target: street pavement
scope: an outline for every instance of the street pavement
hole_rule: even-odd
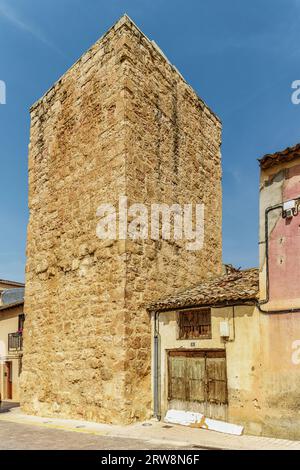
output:
[[[0,450],[182,450],[182,447],[157,445],[151,443],[144,440],[101,436],[79,432],[45,428],[38,426],[28,425],[10,422],[0,421]]]
[[[269,437],[263,437],[244,435],[238,436],[211,431],[204,429],[168,424],[163,421],[151,420],[147,422],[133,424],[129,426],[96,423],[87,421],[64,419],[60,417],[43,417],[26,415],[18,408],[14,407],[0,414],[0,449],[26,449],[79,450],[83,449],[92,450],[200,450],[208,449],[215,450],[300,450],[300,441],[294,441]]]

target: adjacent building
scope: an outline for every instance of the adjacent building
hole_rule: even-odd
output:
[[[241,271],[226,267],[226,273],[209,281],[202,282],[151,304],[149,310],[152,314],[153,347],[152,362],[153,367],[152,382],[154,411],[156,416],[163,418],[169,409],[176,409],[202,412],[205,416],[244,425],[247,433],[296,439],[300,438],[300,272],[300,145],[281,151],[260,159],[261,174],[260,183],[260,268]]]
[[[260,342],[258,313],[254,306],[258,298],[259,288],[259,273],[257,268],[240,271],[226,265],[224,274],[215,278],[179,292],[151,305],[153,328],[153,399],[155,415],[160,418],[164,417],[168,410],[174,409],[199,412],[208,417],[243,424],[249,419],[255,405],[255,393],[258,371],[256,367],[258,359]]]
[[[24,284],[11,281],[0,280],[0,401],[8,401],[19,402],[20,398],[19,383],[19,379],[22,368],[22,341],[23,327],[25,318],[24,313]]]
[[[261,356],[262,377],[261,390],[262,397],[261,405],[265,412],[265,432],[271,434],[277,433],[295,438],[300,439],[300,288],[299,280],[300,272],[300,217],[299,213],[300,195],[300,144],[264,157],[260,161],[261,174],[260,181],[260,302]]]

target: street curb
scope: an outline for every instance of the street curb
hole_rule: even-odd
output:
[[[233,451],[262,450],[299,450],[300,442],[273,439],[267,443],[263,437],[261,443],[257,437],[257,442],[253,441],[253,436],[247,436],[251,439],[248,443],[246,438],[241,442],[223,442],[221,436],[218,444],[218,437],[199,435],[196,440],[194,435],[191,439],[187,441],[188,436],[179,435],[163,436],[160,432],[157,439],[154,432],[143,434],[140,428],[124,429],[120,426],[113,427],[113,426],[94,422],[47,417],[41,417],[26,415],[15,410],[0,414],[0,422],[6,422],[49,429],[86,434],[102,437],[122,439],[129,439],[133,441],[141,440],[159,446],[163,445],[180,448],[183,450],[188,449],[192,451],[202,450],[215,451]],[[299,446],[293,449],[292,443],[294,443]],[[203,438],[203,444],[200,442]]]
[[[46,423],[28,420],[28,421],[12,416],[5,416],[1,415],[0,418],[0,422],[6,422],[25,425],[39,427],[49,429],[54,429],[63,431],[68,432],[87,434],[105,437],[122,439],[123,438],[130,439],[134,441],[139,439],[136,437],[132,437],[127,434],[119,433],[114,434],[114,433],[104,431],[100,431],[89,429],[79,429],[72,427],[68,427],[61,425],[53,423]],[[145,438],[141,439],[153,445],[167,445],[179,447],[183,450],[187,447],[193,448],[189,450],[196,451],[199,447],[199,450],[216,451],[221,451],[232,450],[234,449],[223,448],[219,446],[215,445],[196,445],[190,442],[184,441],[179,441],[163,439],[153,439]]]

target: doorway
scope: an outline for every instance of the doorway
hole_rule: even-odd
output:
[[[175,409],[202,413],[207,417],[227,421],[228,401],[227,376],[226,369],[226,354],[225,350],[176,350],[168,352],[168,409]]]
[[[7,361],[6,363],[5,361],[4,375],[6,387],[6,394],[5,399],[11,400],[13,397],[13,391],[12,368],[12,363],[11,361]]]

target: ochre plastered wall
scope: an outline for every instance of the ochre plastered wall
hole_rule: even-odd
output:
[[[169,350],[178,349],[198,350],[205,349],[225,349],[226,353],[228,396],[228,413],[227,418],[229,422],[244,425],[246,433],[261,434],[263,426],[260,410],[261,396],[260,380],[261,374],[260,356],[261,344],[259,321],[259,313],[255,306],[245,306],[241,306],[229,307],[211,309],[212,321],[212,338],[200,340],[178,340],[177,311],[161,313],[159,317],[159,346],[160,354],[159,365],[161,414],[163,418],[168,408],[168,380],[167,359]],[[229,321],[230,336],[226,341],[220,337],[220,321]]]
[[[24,361],[22,379],[22,408],[25,412],[48,416],[54,415],[108,422],[130,422],[151,416],[151,343],[150,320],[145,308],[148,302],[173,292],[175,288],[188,286],[204,277],[221,272],[221,163],[220,159],[221,123],[155,47],[127,17],[123,18],[77,62],[31,110],[31,133],[29,163],[29,194],[30,216],[28,232],[25,305],[27,317],[24,335]],[[128,196],[128,204],[141,201],[149,207],[151,202],[180,203],[203,202],[205,206],[205,238],[203,251],[188,252],[184,243],[142,241],[101,241],[96,237],[97,207],[103,203],[117,204],[121,195]]]
[[[8,335],[11,333],[17,333],[19,322],[18,324],[19,315],[23,314],[23,309],[22,305],[17,307],[11,308],[0,312],[0,394],[3,400],[7,399],[7,392],[6,387],[7,383],[7,379],[4,375],[5,371],[5,362],[7,361],[12,362],[12,401],[18,402],[20,398],[19,387],[19,376],[21,352],[8,352]]]
[[[177,312],[160,313],[159,330],[159,395],[162,417],[164,417],[168,407],[168,376],[167,363],[168,351],[181,348],[190,350],[205,349],[226,349],[228,396],[228,413],[227,418],[229,422],[243,425],[245,434],[279,437],[291,439],[300,439],[299,390],[300,368],[300,355],[299,314],[277,315],[262,315],[256,307],[250,306],[236,306],[233,314],[232,307],[212,309],[212,338],[208,340],[178,340],[177,333]],[[225,320],[229,321],[230,329],[230,339],[225,341],[220,336],[220,322]],[[154,356],[152,360],[154,367]]]

